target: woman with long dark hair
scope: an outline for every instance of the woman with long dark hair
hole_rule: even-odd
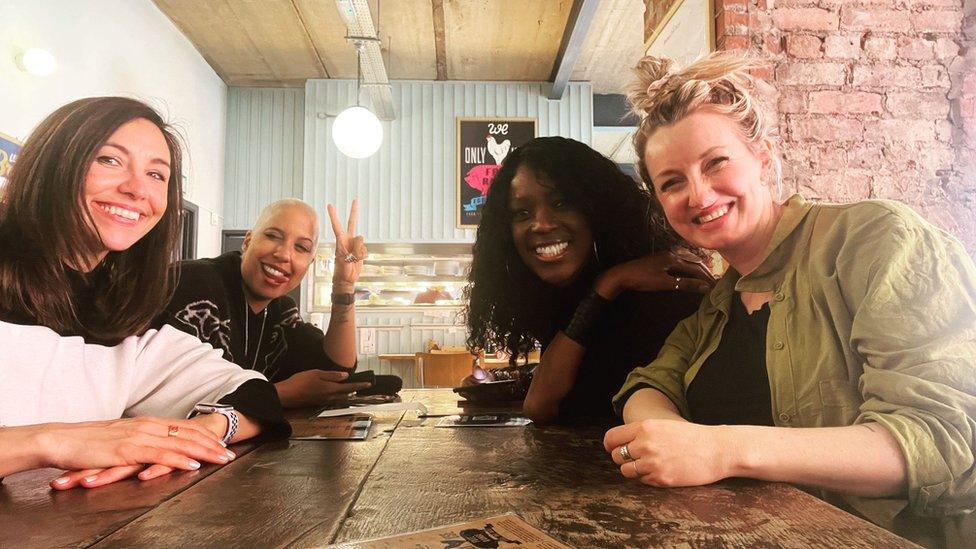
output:
[[[259,375],[222,360],[218,351],[175,329],[147,330],[149,323],[163,307],[174,287],[169,264],[175,258],[181,207],[181,149],[176,136],[153,109],[136,100],[118,97],[99,97],[74,101],[51,114],[37,127],[23,147],[0,199],[0,425],[0,476],[35,467],[57,467],[71,471],[51,482],[53,488],[96,487],[136,474],[145,481],[175,469],[197,469],[202,461],[225,463],[234,457],[224,446],[259,434],[288,433],[273,387]]]
[[[711,277],[693,252],[674,254],[681,241],[652,213],[648,192],[609,160],[582,143],[561,137],[536,138],[507,155],[489,190],[477,234],[467,296],[468,346],[474,349],[494,348],[506,351],[514,361],[540,343],[544,351],[523,407],[526,414],[539,422],[581,416],[605,419],[612,417],[610,398],[631,369],[651,361],[676,323],[694,312],[702,294],[710,287]]]

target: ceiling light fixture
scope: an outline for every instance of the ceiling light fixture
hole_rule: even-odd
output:
[[[54,73],[57,68],[57,62],[54,56],[49,52],[45,50],[36,48],[31,48],[16,56],[16,62],[19,68],[24,71],[36,76],[48,76]]]
[[[339,113],[332,126],[332,138],[339,151],[352,158],[366,158],[374,154],[380,147],[383,137],[383,128],[375,114],[365,107],[360,106],[361,66],[361,51],[364,45],[363,41],[356,41],[357,59],[356,105],[348,108]]]

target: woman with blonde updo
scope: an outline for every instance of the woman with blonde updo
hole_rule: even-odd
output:
[[[791,482],[832,491],[870,518],[886,525],[907,504],[915,514],[941,516],[966,514],[976,502],[976,268],[960,243],[901,204],[877,199],[846,205],[810,203],[798,195],[780,200],[779,161],[771,127],[755,96],[754,62],[732,54],[715,53],[679,71],[666,59],[644,57],[636,69],[639,79],[628,96],[641,121],[634,140],[640,174],[672,228],[692,245],[717,251],[731,266],[695,314],[678,325],[653,363],[632,372],[613,402],[627,423],[606,433],[605,445],[624,476],[655,486],[694,486],[733,476]]]

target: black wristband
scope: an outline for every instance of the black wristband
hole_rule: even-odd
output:
[[[572,318],[567,326],[563,331],[565,335],[584,347],[588,347],[603,313],[611,302],[601,296],[597,292],[593,291],[579,302]]]
[[[331,296],[331,302],[333,305],[352,306],[355,302],[355,295],[352,293],[347,293],[343,294],[333,293]]]

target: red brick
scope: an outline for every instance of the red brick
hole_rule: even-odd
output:
[[[786,36],[786,48],[789,55],[800,58],[818,58],[822,56],[822,42],[819,37],[810,35],[792,34]]]
[[[837,63],[816,62],[812,63],[795,63],[781,65],[776,72],[776,79],[780,84],[793,85],[826,85],[839,86],[844,84],[846,80],[846,67],[842,64]]]
[[[871,196],[871,182],[872,172],[865,170],[846,169],[846,170],[833,171],[812,175],[807,182],[801,181],[802,191],[805,195],[813,194],[812,198],[817,198],[834,202],[848,202],[866,199]]]
[[[851,141],[858,141],[862,138],[863,128],[861,121],[855,119],[832,117],[807,117],[795,116],[790,119],[788,125],[793,140],[810,140],[826,142]]]
[[[951,122],[947,119],[943,119],[941,120],[936,120],[936,137],[939,142],[950,142],[955,128]]]
[[[860,145],[853,145],[847,152],[847,166],[854,168],[876,169],[882,165],[883,159],[882,148],[876,144],[864,144]]]
[[[807,109],[807,93],[803,91],[799,91],[788,88],[784,88],[780,92],[778,100],[778,111],[783,114],[805,112]]]
[[[745,35],[749,35],[749,15],[744,13],[725,12],[724,14],[716,18],[716,36]]]
[[[960,98],[960,115],[964,118],[976,118],[976,96],[969,96]]]
[[[886,66],[854,66],[853,71],[853,86],[858,87],[917,87],[921,79],[919,69],[912,67]]]
[[[713,0],[714,11],[717,13],[728,10],[743,13],[747,11],[748,7],[748,0]]]
[[[923,32],[939,32],[956,33],[960,32],[962,25],[963,13],[960,11],[936,10],[926,11],[913,14],[912,21],[913,27],[916,31]]]
[[[936,58],[942,61],[947,61],[959,54],[961,46],[952,39],[948,38],[939,38],[936,42],[935,49]]]
[[[949,76],[945,68],[940,65],[928,65],[921,68],[921,78],[920,85],[924,87],[931,87],[947,89],[950,87],[951,83]]]
[[[881,113],[883,96],[878,93],[863,92],[821,91],[815,91],[809,93],[809,109],[811,113],[824,113],[828,114],[837,113]]]
[[[858,58],[861,53],[861,43],[862,35],[857,34],[851,35],[831,35],[826,37],[824,42],[825,46],[825,55],[829,58],[836,58],[851,59]]]
[[[873,59],[894,59],[896,56],[896,43],[894,39],[881,37],[870,37],[865,40],[863,48],[869,57]]]
[[[935,55],[934,49],[935,43],[933,40],[928,40],[921,38],[906,36],[900,36],[897,40],[897,56],[904,59],[919,60],[929,60],[934,59]]]
[[[912,91],[910,92],[889,92],[885,100],[885,106],[890,113],[895,116],[925,116],[936,118],[949,116],[949,100],[944,92],[932,92]]]
[[[827,10],[816,8],[778,8],[773,10],[773,21],[780,30],[789,31],[805,30],[814,31],[828,31],[838,29],[838,18],[836,13]]]
[[[869,141],[900,142],[925,141],[935,141],[935,130],[933,121],[929,120],[895,119],[884,119],[882,120],[865,120],[864,125],[864,140]]]
[[[768,35],[763,38],[763,47],[765,51],[771,53],[775,55],[781,53],[783,49],[782,45],[783,41],[779,36]]]
[[[717,42],[719,50],[749,50],[751,43],[749,37],[745,36],[723,36],[718,38]]]
[[[911,28],[910,17],[911,13],[906,10],[876,9],[870,9],[845,5],[841,9],[840,27],[845,30],[866,31],[884,31],[905,32]]]
[[[770,11],[766,10],[752,10],[750,13],[750,18],[748,23],[750,32],[755,33],[763,33],[772,31],[774,28],[773,22]]]
[[[961,8],[963,4],[963,0],[910,0],[909,4],[913,7],[933,7],[956,8]]]

